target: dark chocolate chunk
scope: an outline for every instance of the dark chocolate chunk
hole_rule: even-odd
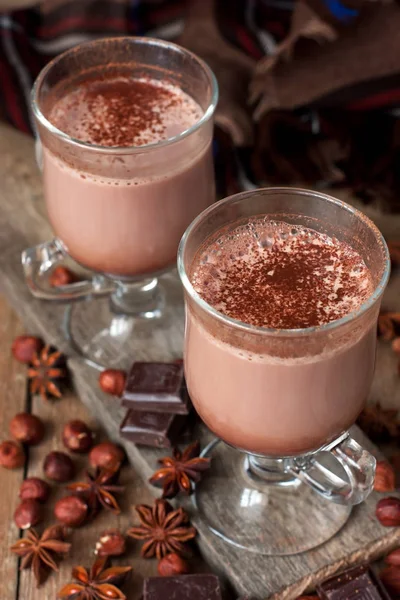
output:
[[[129,410],[120,426],[120,432],[121,436],[139,445],[143,445],[155,447],[166,448],[173,447],[187,420],[186,415],[175,415],[144,411]]]
[[[345,571],[334,576],[316,587],[319,597],[323,600],[390,600],[390,598],[376,574],[366,565],[361,565]]]
[[[128,408],[136,410],[176,414],[189,414],[190,400],[186,387],[182,359],[172,363],[152,362],[135,362],[129,372],[122,400],[122,404]]]
[[[190,575],[184,575],[173,577],[155,577],[144,580],[144,587],[143,600],[222,600],[220,584],[217,576],[209,574],[192,574]]]

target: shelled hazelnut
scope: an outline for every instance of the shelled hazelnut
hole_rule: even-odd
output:
[[[189,565],[182,557],[175,553],[168,554],[159,560],[157,569],[160,576],[167,577],[190,573],[189,572]]]
[[[103,442],[93,447],[89,454],[89,459],[90,465],[94,468],[117,468],[123,461],[125,457],[125,454],[122,448],[113,443],[108,441],[109,442]]]
[[[93,434],[89,427],[82,420],[71,420],[64,426],[62,436],[63,443],[66,448],[72,452],[81,453],[85,453],[89,451],[93,443]]]
[[[387,527],[396,526],[396,527],[400,526],[400,499],[395,497],[388,497],[382,499],[377,503],[376,510],[376,516],[382,525]]]
[[[400,354],[400,337],[396,337],[392,342],[392,349],[396,354]]]
[[[111,529],[105,531],[101,534],[99,539],[95,547],[95,554],[100,557],[111,556],[120,556],[125,553],[126,549],[126,540],[124,535],[117,529]]]
[[[0,465],[8,469],[14,469],[19,468],[23,466],[25,462],[25,457],[23,449],[20,444],[12,440],[8,440],[0,443]]]
[[[41,503],[45,503],[48,499],[51,489],[49,485],[43,480],[39,478],[35,477],[30,477],[23,481],[20,487],[19,496],[21,500],[26,500],[30,499],[35,500]]]
[[[75,528],[81,526],[86,520],[88,512],[88,504],[80,497],[72,495],[60,499],[56,504],[54,510],[54,514],[58,521],[67,526]]]
[[[13,342],[11,350],[13,355],[16,360],[20,362],[25,364],[29,364],[32,360],[35,354],[39,352],[42,348],[44,344],[42,340],[36,336],[26,335],[22,335],[15,338]]]
[[[33,499],[24,499],[19,505],[16,509],[14,513],[14,520],[19,529],[27,529],[34,526],[39,523],[42,519],[42,507],[38,501]]]
[[[387,564],[394,565],[398,567],[400,567],[400,548],[398,548],[390,553],[385,557],[385,561]]]
[[[53,269],[49,277],[49,284],[53,287],[59,287],[67,285],[79,281],[79,276],[71,270],[65,266],[59,265]]]
[[[106,369],[100,374],[99,379],[99,385],[103,392],[112,395],[120,397],[124,391],[126,379],[126,374],[124,371],[115,369]]]
[[[48,454],[44,460],[43,469],[47,478],[56,482],[61,483],[67,482],[73,478],[75,473],[75,465],[69,456],[63,452],[53,451]]]
[[[45,433],[45,429],[43,421],[35,415],[28,413],[19,413],[14,416],[10,423],[9,428],[11,435],[20,442],[29,445],[37,445],[42,441]]]

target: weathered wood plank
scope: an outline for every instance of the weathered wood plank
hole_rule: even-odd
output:
[[[9,422],[16,413],[25,411],[26,405],[26,391],[25,366],[14,360],[10,351],[11,345],[14,338],[22,333],[23,329],[19,320],[4,298],[0,294],[0,431],[0,440],[12,439],[9,432]],[[18,502],[18,496],[19,488],[24,476],[24,468],[13,471],[0,468],[0,573],[0,597],[6,600],[12,600],[16,598],[18,579],[18,567],[16,558],[9,551],[9,547],[19,537],[19,531],[13,521],[13,514]]]
[[[238,592],[247,592],[259,597],[294,598],[309,584],[326,576],[341,566],[384,552],[387,548],[400,543],[400,531],[382,528],[373,516],[377,495],[373,493],[366,503],[356,509],[348,523],[335,538],[316,550],[293,557],[264,557],[237,550],[214,537],[200,517],[194,513],[193,519],[200,533],[199,542],[207,560],[226,575]],[[0,137],[0,177],[4,182],[0,195],[0,202],[3,208],[0,224],[2,235],[0,239],[0,271],[5,292],[26,323],[58,345],[64,345],[60,330],[63,307],[42,303],[31,298],[24,283],[19,262],[20,252],[25,248],[49,237],[49,228],[43,218],[43,208],[40,202],[40,187],[34,163],[31,141],[12,131],[3,128],[4,137]],[[166,279],[176,298],[174,306],[170,306],[170,316],[156,329],[138,328],[133,340],[134,354],[137,359],[170,359],[180,354],[183,330],[182,305],[180,301],[179,284],[173,275]],[[77,359],[70,360],[80,398],[100,420],[111,437],[118,439],[118,425],[123,414],[117,401],[100,393],[97,386],[97,373],[91,371]],[[380,346],[378,363],[379,369],[373,393],[383,401],[400,403],[398,384],[392,373],[394,361],[389,348]],[[147,478],[154,468],[158,452],[140,449],[129,443],[124,443],[128,454],[137,471],[143,478]],[[198,433],[203,444],[210,440],[210,435],[203,426]],[[388,302],[395,302],[394,292]],[[393,291],[398,284],[392,281]]]
[[[18,600],[53,600],[63,585],[71,581],[71,568],[77,565],[90,566],[95,557],[93,553],[95,545],[101,532],[109,528],[118,528],[125,532],[132,521],[131,508],[134,504],[151,501],[151,495],[131,468],[126,466],[121,473],[121,484],[126,486],[124,494],[120,496],[122,513],[117,516],[103,510],[91,523],[71,532],[70,540],[72,544],[71,554],[60,564],[60,572],[51,576],[42,588],[37,589],[33,575],[30,571],[21,572],[20,587]],[[42,467],[45,456],[52,450],[65,451],[61,439],[63,425],[72,418],[82,419],[97,432],[96,441],[105,440],[105,435],[75,394],[69,393],[62,400],[45,403],[39,398],[33,399],[32,412],[43,419],[47,428],[46,440],[31,452],[28,475],[43,477]],[[139,558],[139,545],[130,543],[127,555],[115,561],[116,563],[134,566],[135,573],[129,588],[129,599],[138,600],[142,595],[142,577],[156,574],[156,562]],[[49,502],[46,506],[46,517],[43,527],[54,523],[53,508],[57,500],[68,493],[64,485],[52,484],[52,492]],[[87,467],[87,457],[83,455],[71,455],[77,467],[77,480],[81,480]],[[13,596],[5,596],[3,600],[11,600]]]
[[[122,471],[120,482],[126,489],[120,497],[121,514],[117,516],[103,510],[94,521],[71,533],[72,549],[70,555],[60,564],[60,572],[51,576],[42,588],[37,589],[31,571],[18,572],[17,558],[9,552],[9,546],[18,539],[20,532],[13,522],[12,515],[19,501],[18,496],[19,487],[24,477],[35,476],[43,478],[43,461],[47,454],[53,450],[65,451],[61,438],[62,427],[70,418],[83,419],[96,433],[96,443],[103,441],[106,437],[100,425],[90,414],[74,393],[68,393],[59,401],[44,402],[39,397],[31,398],[26,387],[26,367],[13,360],[9,349],[15,336],[25,332],[23,326],[3,296],[0,296],[0,331],[2,340],[0,359],[0,418],[1,440],[9,437],[8,428],[9,422],[16,413],[28,409],[43,420],[46,427],[46,436],[41,445],[30,448],[26,468],[14,472],[0,469],[0,488],[2,492],[0,507],[0,556],[1,562],[0,599],[5,600],[53,600],[58,590],[71,579],[71,568],[76,565],[90,566],[94,558],[93,550],[101,532],[110,528],[118,528],[124,533],[134,520],[133,505],[152,502],[153,498],[149,490],[131,467],[126,465]],[[133,566],[134,574],[129,587],[129,600],[139,600],[142,595],[142,582],[145,577],[156,575],[157,561],[141,559],[140,554],[140,544],[129,540],[127,554],[115,562]],[[52,483],[52,493],[45,509],[45,520],[37,527],[38,531],[54,523],[53,509],[56,501],[66,493],[65,486]],[[87,457],[83,455],[71,455],[77,467],[76,480],[82,479],[87,466]],[[199,558],[193,558],[192,564],[194,571],[204,568]]]

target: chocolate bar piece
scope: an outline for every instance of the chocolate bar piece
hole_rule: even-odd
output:
[[[128,408],[137,410],[176,414],[189,414],[190,400],[185,383],[183,365],[183,361],[179,360],[172,363],[154,362],[135,362],[129,372],[122,400],[122,404]]]
[[[166,448],[173,446],[182,430],[188,418],[184,415],[175,415],[144,411],[128,410],[126,415],[120,426],[120,432],[121,436],[139,445]]]
[[[217,576],[209,574],[193,574],[191,575],[184,575],[173,577],[159,577],[149,578],[144,581],[143,600],[222,600],[220,584]]]
[[[320,599],[325,600],[390,600],[389,596],[379,579],[373,571],[365,565],[361,565],[338,574],[327,580],[317,587],[317,591]]]

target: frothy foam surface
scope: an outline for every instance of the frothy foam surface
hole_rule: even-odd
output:
[[[139,146],[172,138],[193,126],[204,115],[201,107],[188,95],[176,86],[156,80],[142,78],[134,79],[123,76],[112,76],[83,82],[76,88],[66,93],[52,105],[49,111],[48,118],[57,128],[80,141],[109,147],[122,146]]]
[[[284,222],[270,220],[266,217],[258,217],[214,238],[210,244],[206,242],[195,257],[190,275],[193,286],[203,299],[225,315],[256,326],[284,329],[294,329],[321,325],[343,317],[358,308],[373,293],[373,284],[371,275],[361,256],[347,244],[311,229],[291,225]]]

